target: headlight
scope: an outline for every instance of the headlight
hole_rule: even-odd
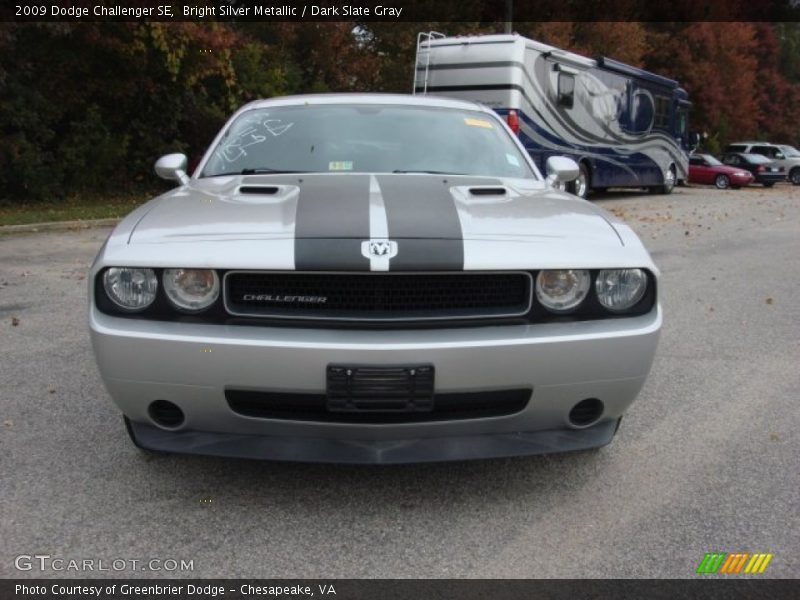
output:
[[[578,306],[584,299],[590,287],[590,275],[588,270],[546,270],[539,273],[536,280],[536,295],[539,302],[552,312],[567,312]]]
[[[118,268],[114,267],[106,270],[103,276],[103,283],[106,294],[118,307],[126,311],[133,312],[143,310],[155,300],[158,284],[154,270],[147,268]]]
[[[745,172],[739,171],[741,172],[737,172],[734,174],[740,177],[746,177],[750,175],[750,173],[749,172]]]
[[[640,301],[644,294],[647,286],[647,276],[642,269],[615,269],[613,270],[600,270],[595,283],[595,289],[599,302],[610,311],[617,312],[627,310]]]
[[[178,309],[188,312],[198,312],[207,308],[216,301],[219,295],[219,280],[215,270],[199,269],[165,269],[163,273],[163,283],[165,292],[170,302]]]

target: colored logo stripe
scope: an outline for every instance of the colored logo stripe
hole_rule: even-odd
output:
[[[770,553],[768,554],[754,554],[744,571],[744,573],[763,573],[774,554]]]
[[[706,553],[704,558],[701,562],[697,569],[696,573],[716,573],[726,556],[726,553]]]
[[[741,570],[750,554],[748,553],[732,553],[728,554],[727,558],[720,569],[719,573],[737,573]]]
[[[725,574],[736,574],[741,573],[744,566],[743,573],[750,574],[763,573],[774,555],[771,553],[757,553],[753,554],[752,553],[706,553],[703,559],[697,568],[696,572],[703,574],[712,574],[716,573]]]

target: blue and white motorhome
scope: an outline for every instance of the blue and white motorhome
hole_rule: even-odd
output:
[[[505,117],[543,173],[547,158],[553,155],[564,155],[574,159],[581,167],[580,175],[574,186],[573,192],[583,197],[591,190],[600,191],[610,187],[648,187],[652,192],[670,193],[675,185],[688,177],[688,116],[690,105],[686,91],[675,81],[605,57],[594,60],[516,35],[497,35],[448,37],[433,32],[418,36],[414,92],[450,96],[483,103]]]

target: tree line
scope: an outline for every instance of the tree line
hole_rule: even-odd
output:
[[[153,185],[152,165],[156,157],[172,151],[200,155],[231,112],[249,100],[287,94],[338,91],[410,92],[417,31],[435,30],[451,35],[501,32],[501,23],[379,23],[350,21],[310,23],[199,23],[191,22],[0,24],[0,202],[21,202],[130,190]],[[755,138],[800,145],[800,23],[695,22],[681,23],[592,22],[514,23],[517,33],[589,56],[605,55],[679,80],[692,99],[691,130],[707,133],[705,149],[714,152],[733,139]]]

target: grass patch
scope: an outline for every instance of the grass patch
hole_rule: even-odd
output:
[[[139,192],[116,197],[104,196],[77,196],[54,202],[39,202],[24,204],[0,204],[0,226],[7,225],[16,225],[60,221],[87,220],[107,218],[121,218],[157,194],[152,192]]]

